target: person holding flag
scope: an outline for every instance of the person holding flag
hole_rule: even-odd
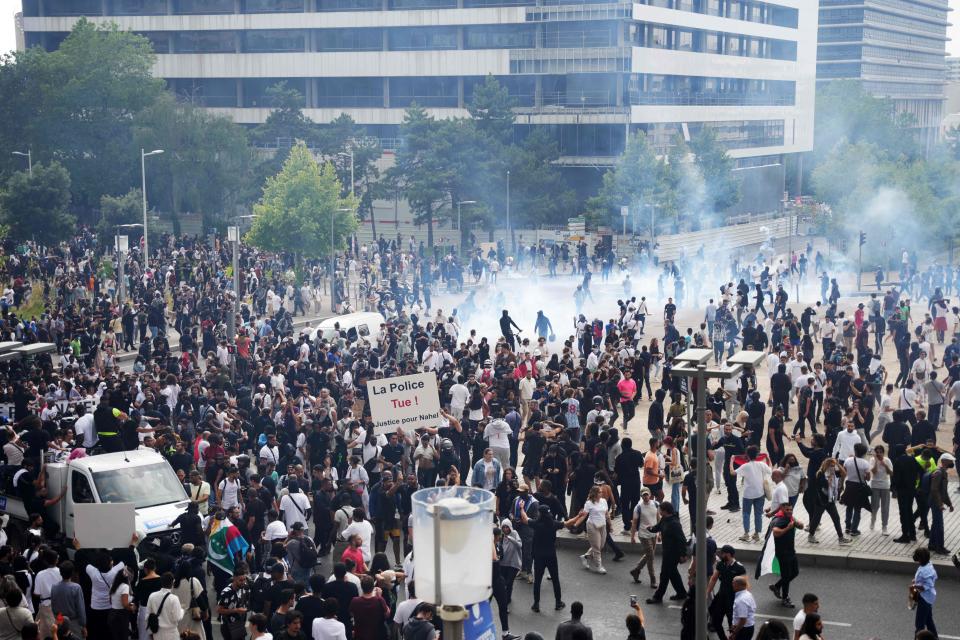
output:
[[[244,539],[238,528],[226,519],[215,518],[215,522],[219,525],[211,533],[208,539],[207,549],[208,561],[210,565],[220,571],[214,571],[215,583],[218,592],[223,589],[228,581],[232,579],[238,562],[243,561],[250,547],[249,543]]]
[[[789,585],[799,574],[799,567],[795,547],[795,534],[797,529],[803,530],[804,525],[793,518],[793,506],[787,503],[781,505],[779,511],[774,515],[766,537],[762,553],[755,574],[756,578],[772,573],[781,578],[769,588],[779,598],[783,607],[794,608],[789,596]]]

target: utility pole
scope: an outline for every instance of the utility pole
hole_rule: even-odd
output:
[[[866,236],[865,232],[861,231],[859,232],[858,253],[857,280],[857,291],[859,292],[861,289],[862,267],[862,248],[866,241]]]
[[[147,152],[142,147],[141,152],[142,191],[143,225],[143,240],[144,262],[144,270],[149,269],[148,227],[148,214],[146,192],[145,158],[150,156],[162,154],[164,150],[160,149]]]
[[[513,242],[513,236],[510,217],[510,171],[507,169],[506,176],[506,221],[509,244],[511,255],[514,251]]]
[[[239,253],[240,235],[238,226],[230,226],[227,230],[228,240],[232,245],[232,258],[233,280],[234,298],[231,313],[227,324],[228,344],[228,348],[233,350],[230,354],[230,372],[231,382],[235,381],[236,369],[236,318],[239,313],[240,290],[239,287]]]

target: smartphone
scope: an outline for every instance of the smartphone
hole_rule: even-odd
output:
[[[637,596],[635,595],[630,595],[629,599],[629,603],[631,607],[635,606],[637,603]]]

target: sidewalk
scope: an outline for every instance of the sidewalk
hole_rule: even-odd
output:
[[[900,535],[899,519],[896,499],[891,499],[887,536],[881,535],[880,512],[878,512],[875,532],[869,530],[870,514],[866,511],[861,512],[860,536],[854,538],[852,544],[840,545],[829,516],[825,514],[817,531],[818,544],[809,543],[806,530],[796,532],[796,548],[802,569],[805,566],[881,571],[912,574],[916,566],[911,557],[915,549],[928,543],[921,532],[917,543],[901,544],[892,541]],[[714,526],[711,532],[718,545],[731,544],[737,549],[739,560],[745,564],[751,577],[763,545],[763,535],[769,524],[769,518],[764,518],[760,542],[743,542],[737,539],[743,534],[742,512],[731,513],[720,508],[726,501],[725,495],[718,495],[715,489],[708,501],[708,508],[714,511]],[[960,509],[952,513],[944,511],[945,531],[945,546],[952,551],[960,550]],[[629,556],[637,547],[629,543],[629,535],[622,535],[622,520],[618,517],[614,522],[614,539]],[[563,530],[558,533],[558,543],[586,549],[586,537]],[[941,577],[956,575],[949,556],[933,555],[933,563]],[[618,564],[612,563],[610,550],[604,550],[607,571],[622,567],[624,576],[631,566],[629,558]],[[794,508],[795,518],[807,525],[810,519],[800,500]],[[958,483],[951,479],[949,490],[951,499],[960,507],[960,496],[957,492]],[[687,505],[681,504],[680,513],[685,533],[690,531]],[[842,527],[846,507],[838,505]],[[751,513],[751,535],[753,526]]]

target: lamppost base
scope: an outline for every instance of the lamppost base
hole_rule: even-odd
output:
[[[467,610],[463,607],[458,605],[444,605],[438,608],[438,614],[443,624],[443,636],[444,640],[463,640],[464,634],[464,622],[468,616]]]

